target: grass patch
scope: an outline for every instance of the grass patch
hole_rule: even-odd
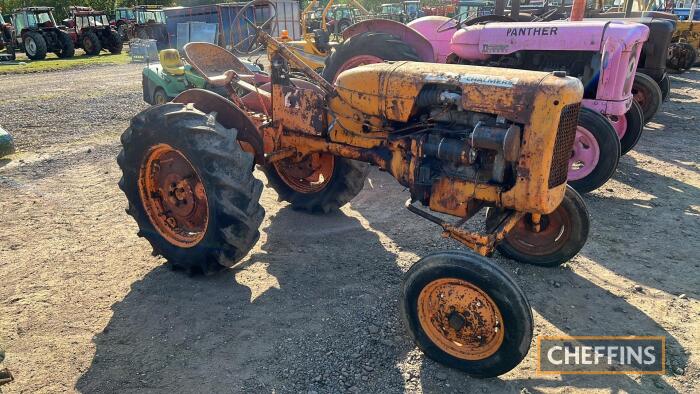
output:
[[[62,70],[89,67],[94,65],[111,64],[126,64],[130,62],[130,57],[125,51],[118,55],[104,54],[97,56],[93,56],[79,55],[77,51],[75,57],[64,59],[60,59],[54,54],[48,54],[45,60],[32,61],[26,58],[23,54],[17,56],[17,61],[24,64],[4,64],[0,63],[0,75],[13,74],[23,74]]]

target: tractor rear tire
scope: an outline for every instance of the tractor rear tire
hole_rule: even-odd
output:
[[[100,41],[98,36],[92,31],[87,31],[82,38],[82,46],[86,54],[90,56],[94,56],[99,55],[102,49],[102,45]]]
[[[74,56],[75,50],[74,44],[69,34],[62,32],[58,32],[58,40],[61,47],[60,51],[56,53],[59,58],[70,58]]]
[[[601,114],[588,108],[581,108],[577,128],[573,152],[569,165],[569,184],[580,193],[587,193],[600,187],[608,181],[614,174],[617,168],[621,151],[619,138],[613,126],[607,118]],[[571,168],[577,164],[581,166],[578,169]]]
[[[483,257],[469,252],[457,251],[446,251],[428,255],[413,265],[405,275],[401,288],[400,312],[410,336],[426,356],[446,366],[457,369],[478,378],[490,378],[506,373],[518,365],[527,354],[530,347],[534,327],[531,308],[525,294],[505,270]]]
[[[640,139],[644,128],[644,122],[642,109],[636,101],[632,101],[632,105],[625,115],[627,126],[624,136],[620,141],[621,149],[621,155],[624,155],[634,148]]]
[[[668,74],[664,74],[664,75],[659,83],[659,86],[662,92],[662,98],[664,102],[668,101],[671,89],[671,83]]]
[[[6,51],[10,61],[12,61],[16,60],[16,55],[15,48],[13,44],[9,43],[6,47]]]
[[[108,44],[105,48],[112,54],[120,54],[123,49],[123,41],[120,36],[116,31],[110,29],[108,36]]]
[[[47,51],[47,44],[44,38],[40,33],[34,32],[28,32],[23,39],[23,44],[25,53],[29,59],[34,60],[42,60],[46,57]]]
[[[590,228],[590,220],[588,211],[582,197],[573,189],[568,184],[563,201],[555,211],[547,215],[542,215],[540,232],[533,232],[529,214],[522,218],[497,246],[497,250],[502,254],[507,257],[523,263],[546,267],[553,267],[558,266],[574,257],[583,247],[587,240]],[[496,208],[487,208],[486,228],[491,229],[496,228],[502,219],[503,210]]]
[[[283,167],[285,160],[261,167],[268,180],[268,186],[272,187],[278,194],[280,201],[288,201],[293,209],[315,213],[326,213],[340,208],[352,200],[362,189],[369,170],[369,165],[366,163],[326,154],[324,159],[332,161],[332,172],[319,187],[308,187],[308,190],[302,190],[304,185],[299,186],[299,182],[295,182]]]
[[[647,75],[639,72],[637,72],[634,78],[632,92],[634,96],[634,100],[638,102],[643,111],[645,124],[649,122],[656,114],[660,109],[663,99],[663,95],[661,89],[655,80]]]
[[[232,266],[247,254],[259,238],[259,228],[264,216],[264,210],[259,203],[263,183],[252,176],[253,155],[242,150],[237,140],[237,129],[225,129],[216,121],[215,114],[206,114],[184,104],[170,103],[145,109],[131,120],[130,126],[121,136],[122,149],[116,159],[123,173],[118,185],[129,201],[127,213],[135,219],[139,227],[138,235],[147,239],[153,247],[153,255],[163,255],[174,268],[183,269],[192,274],[210,274]]]
[[[421,61],[413,48],[395,36],[385,33],[365,32],[350,38],[341,44],[335,47],[330,56],[327,57],[322,75],[328,82],[333,82],[339,73],[343,71],[363,64],[378,63],[386,60],[391,61],[405,60],[412,61]]]

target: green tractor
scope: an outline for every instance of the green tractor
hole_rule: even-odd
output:
[[[170,101],[183,91],[193,88],[207,89],[217,93],[226,95],[225,89],[219,88],[208,84],[202,72],[181,59],[179,52],[175,49],[166,49],[159,52],[160,63],[150,64],[142,70],[142,88],[144,101],[152,105],[164,104]],[[226,70],[233,70],[245,74],[250,74],[250,82],[256,85],[260,85],[269,82],[269,76],[262,72],[262,67],[258,64],[244,61],[227,52],[231,56],[222,56],[221,61]],[[191,47],[185,45],[184,51],[187,58],[188,50],[192,51]],[[199,43],[199,47],[216,46],[212,44],[206,45]]]

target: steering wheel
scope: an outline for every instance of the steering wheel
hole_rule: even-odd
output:
[[[274,3],[269,0],[253,0],[244,5],[238,12],[231,23],[232,28],[230,34],[230,39],[233,43],[236,38],[234,34],[237,30],[239,38],[245,34],[245,38],[232,45],[232,50],[242,55],[250,55],[260,50],[264,45],[260,38],[260,33],[265,32],[265,28],[267,28],[276,17],[276,7]],[[269,11],[270,16],[263,23],[259,24],[249,19],[248,14],[250,10],[255,20],[256,8],[261,6],[266,7]],[[273,27],[268,34],[273,34],[277,26],[273,24]]]
[[[463,21],[462,22],[462,17],[468,15],[468,11],[453,17],[446,21],[437,28],[437,32],[440,33],[454,29],[458,30],[464,26],[470,26],[483,23],[494,22],[516,22],[516,20],[507,16],[499,15],[484,15],[476,17]]]

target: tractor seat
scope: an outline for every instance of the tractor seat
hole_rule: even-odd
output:
[[[184,56],[188,63],[212,85],[217,86],[225,86],[237,75],[252,74],[239,59],[230,52],[223,48],[213,44],[201,42],[192,42],[186,44],[183,48]]]
[[[159,52],[159,57],[161,65],[163,69],[167,74],[176,75],[184,75],[185,73],[184,64],[181,59],[177,50],[175,49],[166,49]]]

